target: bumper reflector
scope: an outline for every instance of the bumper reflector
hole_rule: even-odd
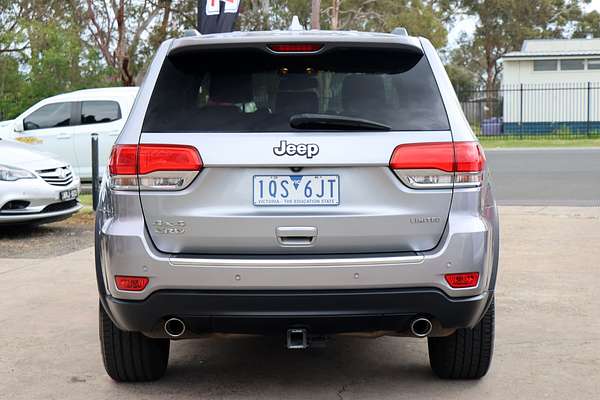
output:
[[[122,276],[115,276],[115,281],[116,285],[119,290],[128,291],[140,291],[144,290],[150,280],[146,277]]]
[[[445,279],[452,288],[469,288],[478,286],[479,276],[479,272],[471,272],[467,273],[447,274],[445,275]]]

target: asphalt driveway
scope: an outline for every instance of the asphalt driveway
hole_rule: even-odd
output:
[[[500,205],[549,205],[572,206],[600,206],[600,148],[509,148],[494,150],[487,149],[486,153],[494,184],[495,197]]]
[[[447,382],[436,379],[429,370],[425,340],[398,338],[369,339],[341,338],[330,342],[326,347],[300,351],[287,351],[280,340],[259,338],[229,339],[221,338],[173,343],[168,373],[163,380],[150,384],[115,384],[104,374],[97,335],[97,303],[91,248],[51,259],[0,259],[0,399],[7,399],[247,399],[397,399],[401,398],[488,399],[597,399],[600,392],[600,267],[600,208],[505,207],[501,209],[502,227],[501,270],[497,296],[497,338],[494,364],[488,376],[479,382]]]

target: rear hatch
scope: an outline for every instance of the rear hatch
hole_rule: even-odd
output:
[[[185,189],[174,191],[141,191],[140,196],[148,231],[156,247],[166,253],[209,254],[319,254],[422,251],[435,247],[443,232],[448,216],[452,194],[452,188],[414,189],[404,184],[390,168],[390,159],[397,145],[430,142],[452,142],[447,115],[429,63],[418,46],[376,46],[310,43],[278,46],[260,45],[222,49],[200,47],[180,50],[166,58],[155,86],[144,122],[140,143],[194,146],[203,161],[201,171]]]

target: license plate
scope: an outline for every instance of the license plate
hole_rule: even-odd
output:
[[[70,189],[72,190],[68,190],[60,192],[60,197],[61,201],[69,201],[77,198],[79,193],[78,194],[78,189]]]
[[[322,176],[318,175],[276,175],[272,176],[264,175],[253,177],[253,201],[255,206],[336,206],[340,204],[339,193],[339,175]]]

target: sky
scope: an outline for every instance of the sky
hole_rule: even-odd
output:
[[[462,31],[466,32],[470,34],[474,31],[476,24],[476,19],[472,18],[466,18],[457,22],[453,28],[449,33],[448,41],[449,47],[454,47],[459,36]],[[595,10],[600,12],[600,0],[592,0],[590,4],[586,7],[586,11],[590,11]]]

